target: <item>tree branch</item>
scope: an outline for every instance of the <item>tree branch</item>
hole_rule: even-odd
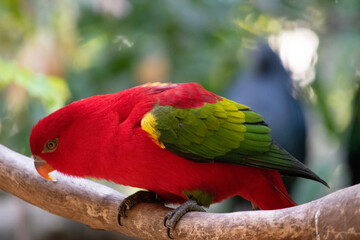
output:
[[[54,214],[83,223],[94,229],[102,229],[140,238],[151,239],[168,239],[163,223],[163,219],[169,208],[154,204],[147,204],[143,203],[136,206],[129,212],[129,216],[123,220],[124,226],[117,226],[117,209],[124,196],[112,189],[89,180],[70,177],[59,174],[55,175],[57,182],[52,182],[44,179],[37,174],[34,168],[32,159],[12,151],[0,144],[0,189],[10,193],[30,203]],[[315,201],[295,207],[285,209],[268,211],[251,211],[222,214],[195,212],[191,212],[185,215],[178,224],[172,234],[175,239],[290,239],[360,239],[360,184],[336,192]]]

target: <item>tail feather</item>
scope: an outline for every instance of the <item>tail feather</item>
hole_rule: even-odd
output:
[[[270,147],[270,151],[267,152],[261,155],[253,156],[247,156],[244,165],[247,166],[261,168],[266,169],[270,169],[279,171],[282,175],[286,175],[297,176],[317,181],[323,184],[328,187],[329,187],[327,183],[308,168],[303,164],[295,158],[279,145],[273,142]]]

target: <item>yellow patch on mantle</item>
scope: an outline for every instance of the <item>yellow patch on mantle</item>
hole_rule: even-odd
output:
[[[156,128],[157,122],[155,117],[152,113],[148,113],[146,114],[145,114],[141,121],[141,126],[143,130],[147,132],[155,143],[162,148],[166,148],[165,147],[163,143],[159,141],[159,139],[161,135],[160,131]]]

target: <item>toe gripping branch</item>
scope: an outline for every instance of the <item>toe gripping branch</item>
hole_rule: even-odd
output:
[[[123,226],[122,221],[121,223],[121,218],[125,218],[128,216],[127,213],[134,206],[139,203],[160,203],[164,205],[156,193],[148,191],[139,191],[129,196],[122,201],[118,209],[118,225]]]
[[[205,212],[205,210],[199,205],[195,199],[190,199],[182,205],[175,209],[171,211],[165,216],[164,221],[164,225],[167,229],[167,234],[170,239],[174,239],[171,235],[171,231],[174,230],[176,225],[179,221],[187,212],[192,211],[196,211]]]
[[[126,218],[129,210],[134,206],[139,203],[159,203],[164,204],[160,199],[156,193],[147,191],[139,191],[124,199],[121,203],[118,209],[118,224],[123,227],[123,223],[121,221],[122,218]],[[182,205],[175,209],[167,213],[167,214],[164,218],[164,225],[167,229],[167,234],[170,239],[174,239],[171,235],[171,231],[174,230],[176,225],[179,221],[187,212],[192,211],[196,211],[205,212],[205,210],[199,205],[195,199],[191,198]]]

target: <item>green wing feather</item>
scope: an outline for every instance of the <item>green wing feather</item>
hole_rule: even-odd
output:
[[[153,110],[145,116],[142,122],[143,127],[154,139],[158,143],[163,146],[168,150],[180,156],[192,161],[204,163],[211,162],[216,162],[236,164],[252,167],[276,170],[285,175],[292,175],[299,176],[315,180],[320,182],[327,186],[326,182],[319,177],[273,141],[270,134],[270,129],[264,121],[264,119],[261,115],[250,110],[250,108],[227,99],[223,98],[223,100],[215,103],[205,103],[202,107],[181,109],[169,105],[161,106],[155,106]],[[154,121],[149,125],[148,118]],[[151,125],[151,130],[144,128],[145,127]]]

